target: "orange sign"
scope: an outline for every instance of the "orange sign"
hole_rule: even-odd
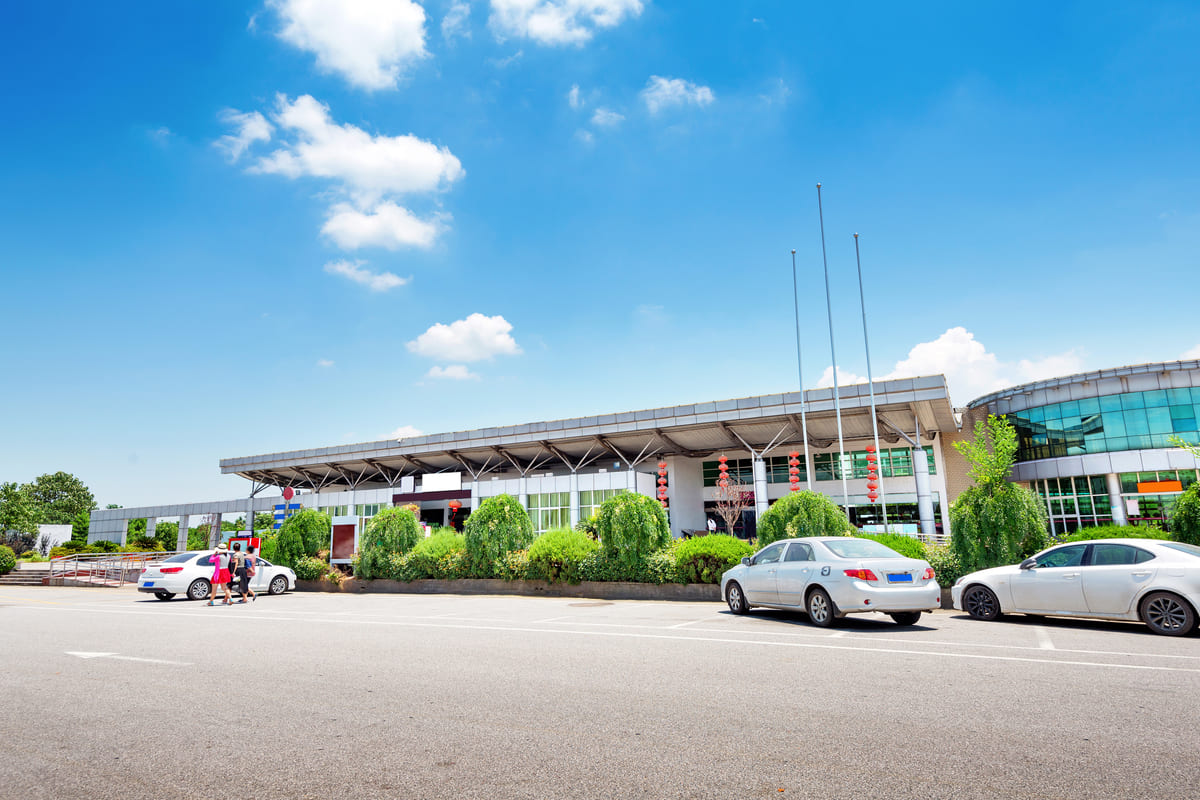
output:
[[[1156,481],[1138,482],[1137,489],[1139,494],[1153,494],[1179,492],[1183,491],[1182,483],[1177,480],[1168,480],[1164,481]]]

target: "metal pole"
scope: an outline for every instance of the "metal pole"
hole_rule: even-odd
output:
[[[823,223],[823,210],[821,196],[821,183],[816,184],[817,191],[824,271],[827,301],[827,311],[829,324],[832,368],[834,389],[834,400],[839,446],[839,467],[842,477],[844,508],[848,518],[850,507],[848,496],[848,482],[846,474],[846,468],[842,422],[840,412],[840,403],[833,329],[829,279]]]
[[[859,235],[856,231],[854,238],[860,293],[860,303],[862,310],[864,337],[872,423],[875,450],[880,467],[879,472],[879,491],[882,507],[884,533],[887,532],[887,508],[886,495],[883,487],[882,458],[879,445],[878,424],[876,416],[876,405],[871,366],[864,292],[861,268],[861,261],[859,247]]]
[[[797,250],[791,249],[793,274],[796,336],[801,415],[803,441],[805,462],[806,482],[809,491],[813,491],[813,468],[809,452],[809,447],[806,416],[806,404],[804,394],[798,304],[798,289],[795,254]]]

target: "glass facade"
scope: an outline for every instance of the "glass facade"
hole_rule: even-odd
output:
[[[616,495],[626,492],[626,489],[609,489],[605,490],[579,491],[580,515],[580,520],[585,520],[589,518],[598,511],[604,501]]]
[[[1118,394],[1052,404],[1006,414],[1018,435],[1017,461],[1024,461],[1082,454],[1172,447],[1169,437],[1176,436],[1191,444],[1200,444],[1200,387]]]
[[[1113,524],[1111,501],[1104,475],[1032,481],[1031,485],[1042,501],[1050,517],[1052,533],[1059,534],[1073,531],[1079,528]],[[1197,470],[1165,470],[1120,474],[1121,498],[1129,524],[1148,523],[1165,527],[1174,503],[1180,492],[1154,493],[1138,493],[1139,485],[1153,482],[1178,481],[1183,490],[1198,480]]]
[[[879,454],[879,472],[882,477],[904,477],[913,475],[912,452],[909,448],[882,449]],[[838,453],[818,453],[813,456],[814,480],[819,481],[841,480],[841,471]],[[785,455],[766,458],[767,478],[769,484],[789,484],[789,458]],[[752,459],[731,459],[726,462],[729,475],[746,484],[753,484]],[[846,458],[851,466],[851,474],[846,477],[866,479],[868,470],[867,450],[846,452]],[[706,461],[702,463],[703,484],[706,488],[715,486],[719,476],[719,461]],[[936,474],[936,467],[932,448],[925,448],[930,474]],[[799,478],[802,483],[807,481],[805,456],[799,455]]]
[[[556,492],[555,493],[529,494],[527,498],[528,508],[535,532],[539,534],[555,529],[570,528],[570,492]]]

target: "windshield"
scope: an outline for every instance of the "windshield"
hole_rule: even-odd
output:
[[[196,553],[181,553],[173,556],[169,558],[165,559],[164,563],[183,562],[193,557]]]
[[[1198,557],[1200,557],[1200,546],[1185,543],[1164,541],[1160,541],[1155,544]]]
[[[843,539],[832,539],[822,540],[823,544],[838,557],[845,558],[903,558],[899,553],[875,541],[848,537]]]

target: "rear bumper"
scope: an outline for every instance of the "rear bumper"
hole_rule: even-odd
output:
[[[875,587],[861,581],[854,581],[851,585],[841,587],[832,597],[840,612],[846,614],[874,611],[889,612],[920,611],[931,611],[941,607],[941,587],[934,581],[923,586],[907,587]]]

